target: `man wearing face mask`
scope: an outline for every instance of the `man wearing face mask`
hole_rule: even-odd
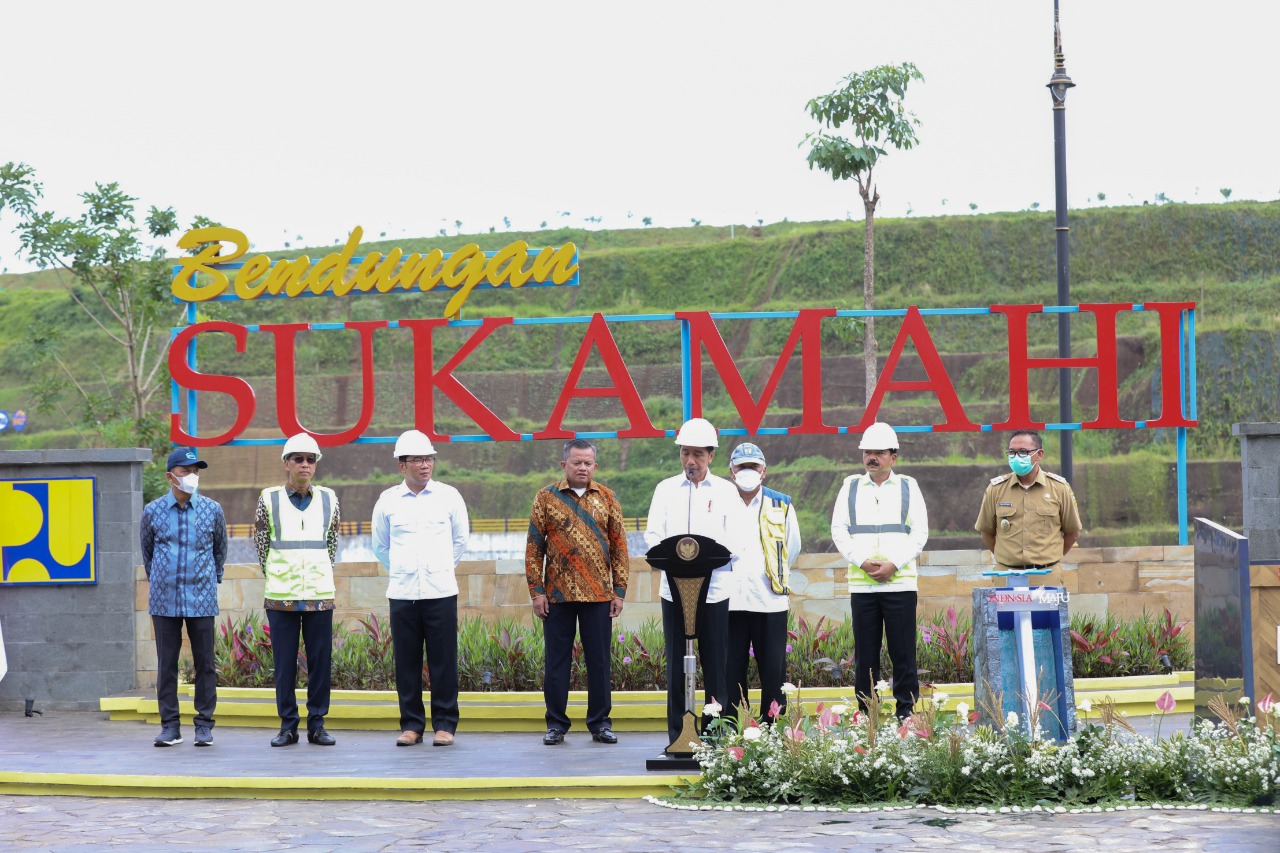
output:
[[[772,723],[775,716],[768,712],[776,701],[780,713],[786,709],[786,698],[781,689],[786,679],[786,650],[790,571],[802,549],[798,523],[790,496],[765,487],[766,461],[762,450],[753,443],[738,444],[730,456],[730,475],[740,496],[731,517],[741,536],[743,550],[733,569],[736,587],[730,600],[728,644],[728,700],[725,714],[735,720],[739,702],[748,696],[748,664],[753,654],[759,674],[761,690],[757,716]]]
[[[865,473],[845,478],[833,508],[831,527],[832,542],[849,563],[847,574],[855,648],[855,694],[864,710],[873,685],[881,680],[880,651],[884,640],[893,668],[892,688],[899,720],[909,716],[919,695],[916,650],[917,569],[915,561],[928,540],[928,518],[925,503],[915,479],[895,472],[899,444],[896,432],[886,423],[875,422],[864,432],[859,444]]]
[[[217,701],[214,650],[214,620],[218,614],[217,585],[221,583],[229,543],[223,509],[216,501],[197,493],[200,470],[208,467],[194,448],[178,448],[168,456],[166,478],[171,490],[144,507],[140,528],[141,552],[150,586],[149,605],[157,651],[156,692],[163,731],[153,742],[159,748],[182,743],[177,685],[179,655],[182,644],[182,630],[185,623],[194,666],[195,746],[204,747],[212,745],[213,716]]]
[[[1079,538],[1082,526],[1075,497],[1069,483],[1062,477],[1039,468],[1044,456],[1041,436],[1033,430],[1017,430],[1010,437],[1006,452],[1012,473],[993,478],[986,489],[975,528],[981,534],[985,547],[993,552],[996,563],[1007,568],[1024,569],[1047,568],[1057,565]]]
[[[729,515],[734,502],[742,503],[734,485],[710,472],[719,438],[713,424],[702,418],[693,418],[682,425],[675,439],[683,473],[661,481],[655,488],[648,514],[644,540],[651,549],[668,537],[680,534],[698,534],[712,538],[736,555],[739,551]],[[697,640],[706,702],[724,706],[728,699],[727,668],[728,612],[734,578],[731,560],[712,571]],[[662,574],[660,590],[667,668],[668,700],[668,725],[670,742],[674,742],[681,733],[686,701],[682,691],[684,646],[681,616],[673,602],[666,574]],[[704,729],[711,719],[703,716]]]

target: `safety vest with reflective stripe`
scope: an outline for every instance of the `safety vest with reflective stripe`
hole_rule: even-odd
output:
[[[785,595],[789,593],[789,555],[787,551],[786,520],[791,500],[789,496],[771,489],[762,487],[763,504],[759,515],[760,521],[760,539],[762,546],[765,570],[774,594]]]
[[[265,598],[272,600],[316,600],[333,598],[335,593],[332,563],[328,551],[327,534],[337,503],[336,495],[331,489],[312,485],[313,497],[305,510],[299,510],[289,499],[285,487],[279,486],[263,490],[270,523],[270,545],[266,561],[266,579]]]
[[[860,523],[857,513],[856,500],[858,489],[863,482],[870,482],[870,477],[863,475],[858,475],[851,481],[848,493],[849,533],[855,540],[859,537],[877,537],[896,534],[907,536],[912,529],[907,523],[910,506],[909,477],[900,474],[900,512],[897,520],[886,523],[870,524],[865,519]],[[852,587],[884,587],[863,571],[860,566],[850,565],[847,574],[848,583]],[[900,566],[894,576],[893,581],[909,581],[914,585],[917,576],[916,563],[912,562],[904,566]]]

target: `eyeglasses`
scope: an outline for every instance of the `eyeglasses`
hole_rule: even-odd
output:
[[[1017,458],[1025,461],[1031,459],[1029,458],[1040,450],[1038,449],[1028,451],[1024,450],[1019,451],[1011,450],[1006,451],[1007,455],[1010,459]]]
[[[314,465],[318,462],[318,457],[311,455],[306,455],[296,454],[291,457],[291,461],[298,464],[305,463]]]
[[[405,458],[405,463],[411,465],[421,465],[434,463],[436,456],[410,456]]]

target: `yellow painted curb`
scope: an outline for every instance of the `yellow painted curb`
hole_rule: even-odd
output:
[[[1167,675],[1075,679],[1076,704],[1087,700],[1095,704],[1110,696],[1118,708],[1132,716],[1158,714],[1155,703],[1167,690],[1183,708],[1194,700],[1194,672],[1180,672]],[[476,732],[535,732],[545,730],[545,708],[540,692],[465,692],[459,698],[464,729]],[[393,691],[333,691],[328,718],[339,729],[392,731],[399,728],[398,702]],[[217,715],[220,724],[269,729],[279,725],[272,688],[219,688]],[[665,730],[666,694],[655,691],[614,691],[612,717],[616,731],[644,732]],[[160,719],[155,696],[130,695],[101,698],[100,707],[114,721],[143,721],[159,725]],[[801,688],[799,696],[805,713],[816,713],[817,704],[853,703],[853,688]],[[945,692],[944,708],[953,712],[962,701],[973,709],[973,685],[968,683],[936,684],[923,698]],[[586,691],[574,691],[570,694],[569,715],[576,722],[585,722]],[[184,720],[190,720],[195,711],[190,699],[179,702]],[[191,685],[183,685],[179,692],[188,698],[193,693]],[[305,702],[305,691],[299,691],[299,703]],[[886,690],[881,696],[892,698]]]
[[[623,798],[668,795],[672,787],[692,781],[697,775],[642,775],[586,777],[523,777],[407,778],[361,777],[226,777],[0,772],[0,794],[121,797],[180,799],[256,798],[282,800],[445,800],[474,799]]]

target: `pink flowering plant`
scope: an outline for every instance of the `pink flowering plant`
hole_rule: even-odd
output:
[[[924,803],[952,806],[1071,805],[1136,802],[1209,802],[1230,805],[1272,805],[1280,782],[1280,751],[1276,735],[1277,704],[1270,695],[1254,705],[1217,700],[1210,706],[1220,722],[1201,721],[1167,738],[1140,736],[1111,699],[1081,703],[1081,730],[1061,743],[1045,737],[1042,717],[1050,712],[1052,701],[1037,703],[1028,721],[1015,712],[999,714],[1000,700],[983,715],[991,725],[976,725],[977,716],[962,702],[949,709],[946,695],[925,696],[908,719],[899,722],[891,713],[892,701],[881,701],[879,692],[868,698],[864,712],[852,701],[820,704],[805,710],[796,687],[787,684],[788,706],[775,725],[762,724],[743,713],[738,721],[726,721],[696,754],[703,775],[679,793],[702,802],[855,806],[867,804]],[[1172,695],[1162,703],[1171,710]]]

